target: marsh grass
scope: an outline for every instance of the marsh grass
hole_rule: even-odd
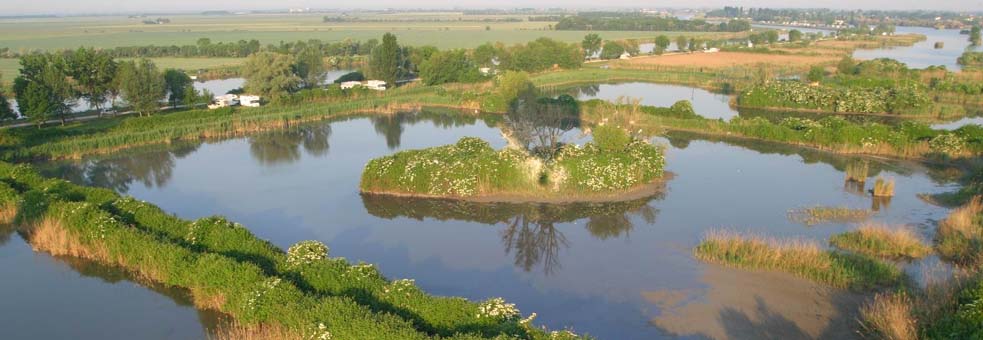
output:
[[[911,298],[903,292],[898,293],[879,293],[869,302],[860,308],[861,332],[869,338],[899,340],[918,340],[918,323]]]
[[[861,307],[859,316],[860,334],[866,338],[907,340],[912,339],[979,339],[983,334],[983,330],[979,326],[983,319],[978,307],[983,301],[983,283],[978,275],[955,274],[955,276],[941,280],[935,279],[927,281],[924,288],[910,287],[896,291],[879,293]]]
[[[208,335],[208,340],[283,340],[304,339],[304,336],[287,330],[282,327],[274,325],[247,325],[237,322],[232,322],[231,324],[222,326],[216,329],[213,333]]]
[[[923,243],[921,239],[911,229],[904,227],[891,227],[879,224],[866,224],[853,231],[837,234],[830,238],[830,244],[837,248],[876,257],[896,259],[915,259],[924,257],[931,252],[931,248]]]
[[[935,237],[936,249],[943,258],[957,263],[957,264],[974,266],[983,263],[983,214],[983,198],[976,196],[966,204],[954,210],[943,220],[939,224]]]
[[[893,197],[895,193],[895,181],[893,178],[889,179],[878,177],[876,181],[872,190],[872,195],[875,197]]]
[[[860,222],[866,220],[875,214],[875,212],[867,209],[854,209],[846,207],[830,207],[819,206],[794,210],[789,212],[788,216],[790,220],[810,226],[828,223],[849,223]]]
[[[846,166],[846,181],[849,181],[861,183],[865,183],[868,177],[869,171],[869,162],[865,161],[861,161],[859,162],[852,162]]]
[[[744,236],[724,231],[711,231],[695,249],[695,256],[703,261],[747,269],[770,270],[785,272],[837,288],[847,288],[861,290],[898,284],[903,278],[902,272],[894,266],[863,255],[850,254],[822,249],[818,243],[799,240],[776,240],[753,236]]]

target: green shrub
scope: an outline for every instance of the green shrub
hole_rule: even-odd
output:
[[[593,128],[592,135],[594,142],[602,151],[615,152],[624,150],[632,140],[630,136],[622,129],[617,127],[600,125]]]

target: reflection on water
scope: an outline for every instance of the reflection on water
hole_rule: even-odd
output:
[[[730,106],[730,96],[723,94],[717,94],[699,88],[677,85],[636,82],[632,83],[583,85],[571,88],[557,90],[561,94],[569,94],[580,100],[600,99],[614,102],[620,97],[632,97],[641,99],[641,104],[648,106],[668,107],[681,100],[689,100],[693,105],[694,110],[697,114],[706,118],[727,120],[738,115],[738,111]]]
[[[845,168],[858,159],[778,144],[674,134],[656,142],[667,145],[667,170],[676,175],[661,196],[616,204],[539,205],[533,204],[492,204],[360,196],[357,184],[367,161],[396,151],[452,144],[465,135],[483,138],[499,149],[506,144],[498,127],[504,124],[504,115],[476,116],[430,110],[416,114],[339,118],[276,133],[193,144],[132,150],[75,162],[44,163],[49,175],[60,173],[74,181],[111,187],[187,219],[221,214],[250,228],[256,235],[284,248],[301,240],[314,239],[328,243],[333,255],[376,264],[388,278],[413,278],[421,288],[433,294],[457,296],[478,300],[502,296],[526,313],[536,312],[540,323],[554,329],[572,328],[605,339],[656,339],[698,333],[650,321],[654,318],[678,311],[656,302],[645,293],[686,290],[684,302],[706,300],[743,312],[756,307],[753,300],[719,300],[708,287],[730,284],[734,291],[754,291],[755,280],[729,280],[729,276],[707,275],[707,266],[693,259],[691,250],[709,229],[727,228],[779,237],[797,237],[824,242],[830,235],[854,228],[852,224],[832,223],[822,228],[806,228],[786,218],[789,210],[820,205],[867,209],[874,203],[868,194],[855,194],[844,189]],[[951,175],[916,164],[869,159],[869,175],[896,178],[896,196],[872,220],[883,223],[924,225],[922,237],[932,237],[931,223],[943,217],[948,210],[925,204],[916,194],[951,191]],[[44,299],[48,290],[25,284],[12,288],[20,299]],[[797,321],[798,316],[765,298],[766,314]],[[21,317],[42,319],[46,312],[10,308],[0,303],[0,313],[20,313]],[[49,265],[19,261],[3,267],[16,271],[51,269]],[[803,289],[800,298],[835,302],[835,297]],[[108,300],[102,304],[83,302],[86,307],[118,308],[122,302]],[[760,326],[761,322],[739,322],[744,312],[726,318],[734,325]],[[700,325],[692,314],[681,314],[680,322]],[[118,331],[120,325],[96,321],[101,328]],[[0,253],[20,243],[10,239]],[[157,165],[131,163],[144,159]],[[818,334],[800,325],[806,335]],[[54,301],[45,308],[61,308]],[[725,334],[735,328],[720,327]]]
[[[486,203],[455,200],[408,198],[385,195],[361,194],[362,201],[368,214],[389,220],[404,217],[422,221],[426,219],[468,221],[500,227],[499,233],[506,254],[513,254],[515,266],[527,272],[541,264],[545,275],[552,274],[560,265],[557,253],[568,246],[565,236],[557,225],[586,219],[585,229],[594,237],[601,240],[628,236],[635,227],[634,217],[640,217],[640,222],[650,226],[655,223],[658,210],[650,205],[650,201],[663,199],[663,195],[623,202],[555,204],[507,203]]]

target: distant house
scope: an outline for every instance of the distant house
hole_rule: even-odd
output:
[[[716,53],[720,51],[719,48],[709,48],[704,50],[704,53]]]
[[[626,52],[624,52],[620,55],[619,59],[626,60],[631,58],[631,57],[630,53]]]
[[[260,107],[260,99],[262,99],[258,96],[252,95],[240,95],[238,99],[239,99],[240,105],[248,107]]]
[[[364,86],[372,90],[383,91],[387,90],[387,84],[385,81],[379,80],[369,80],[365,82]]]
[[[480,69],[479,67],[479,71],[482,75],[487,76],[491,74],[492,72],[491,68],[487,67],[481,67]]]
[[[208,109],[216,109],[226,107],[239,105],[239,99],[237,95],[233,94],[225,94],[227,95],[216,96],[212,102],[212,103],[208,105]]]

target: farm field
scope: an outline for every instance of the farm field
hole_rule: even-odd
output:
[[[547,37],[568,42],[579,42],[587,32],[581,31],[549,31],[552,22],[486,22],[481,20],[496,18],[477,16],[466,16],[470,21],[463,21],[465,16],[450,14],[438,15],[420,15],[382,16],[371,18],[372,22],[322,22],[322,18],[332,14],[304,15],[252,15],[207,16],[202,15],[168,16],[172,23],[161,25],[148,25],[140,22],[147,18],[107,17],[83,17],[0,20],[0,46],[16,51],[39,49],[49,50],[75,48],[82,46],[102,48],[143,45],[176,45],[193,44],[200,38],[210,38],[214,43],[256,39],[265,44],[275,44],[284,41],[319,39],[323,41],[360,40],[377,39],[387,32],[393,32],[402,44],[415,46],[433,45],[439,48],[471,48],[487,42],[519,43]],[[612,31],[600,33],[606,39],[651,39],[660,34],[674,36],[682,34],[705,36],[709,33],[675,32],[631,32]]]

